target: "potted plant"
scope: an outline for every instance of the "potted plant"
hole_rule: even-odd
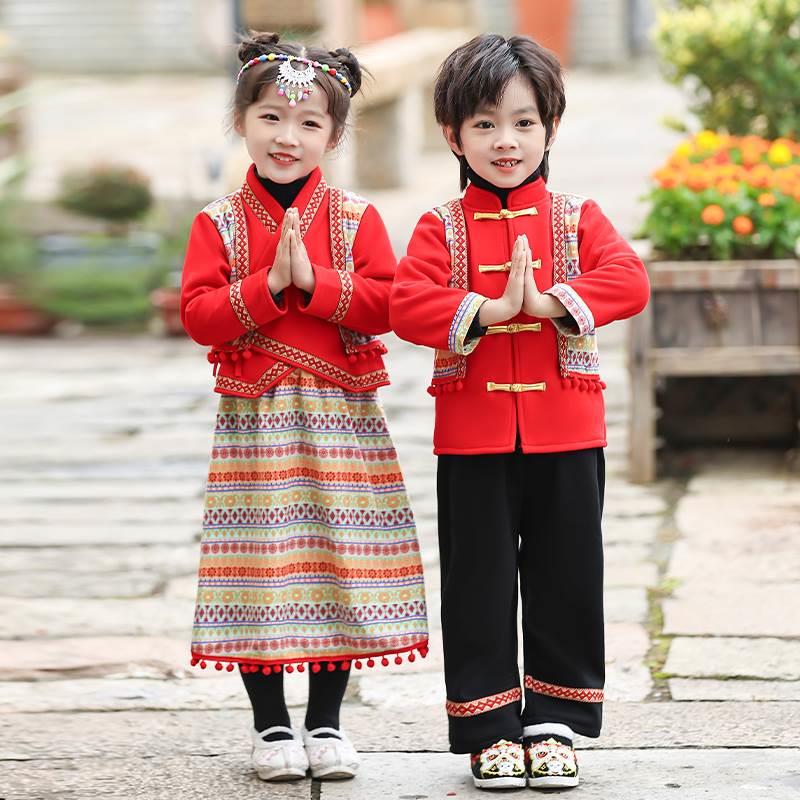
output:
[[[800,92],[800,54],[785,42],[800,13],[800,0],[715,0],[702,4],[692,0],[664,3],[670,13],[661,12],[656,37],[668,78],[688,85],[694,93],[694,113],[707,128],[683,141],[654,173],[643,234],[649,239],[649,252],[643,253],[651,279],[651,304],[630,326],[630,364],[633,398],[630,437],[630,469],[633,480],[648,481],[655,477],[656,433],[668,437],[682,426],[720,441],[734,439],[743,427],[732,397],[758,375],[761,385],[758,401],[761,418],[745,430],[751,441],[760,441],[752,432],[762,430],[766,441],[780,423],[785,437],[797,436],[796,403],[782,401],[787,389],[800,392],[800,263],[797,259],[800,236],[800,147],[792,134],[800,131],[796,104],[776,101],[785,91]],[[664,389],[693,382],[694,398],[667,402]],[[779,387],[771,396],[763,387],[772,385]],[[785,75],[786,66],[794,64],[792,76]],[[778,404],[785,417],[777,419]]]

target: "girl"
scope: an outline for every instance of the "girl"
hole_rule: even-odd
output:
[[[353,777],[359,757],[338,723],[350,667],[402,661],[400,654],[427,653],[427,629],[422,571],[414,521],[376,390],[388,382],[377,334],[388,331],[388,297],[396,264],[384,226],[376,210],[359,196],[327,185],[318,166],[324,154],[341,140],[351,99],[361,84],[360,64],[348,50],[325,51],[282,42],[276,34],[255,34],[239,47],[240,68],[233,103],[233,122],[253,161],[241,189],[208,205],[194,220],[184,268],[181,307],[184,326],[195,341],[209,346],[220,399],[208,479],[191,662],[240,671],[253,708],[252,759],[260,779],[301,779],[309,766],[315,778]],[[291,728],[283,691],[283,672],[302,671],[309,665],[309,698],[301,739]]]
[[[548,158],[565,105],[560,66],[552,54],[528,38],[481,35],[454,51],[442,65],[435,88],[435,113],[451,149],[460,160],[463,196],[422,216],[398,269],[391,304],[392,325],[401,337],[436,349],[431,393],[436,397],[435,451],[438,455],[438,493],[443,635],[451,751],[471,754],[474,783],[483,788],[576,786],[579,780],[572,735],[599,736],[604,676],[601,515],[603,502],[605,427],[595,328],[642,311],[649,293],[645,267],[592,200],[547,190]],[[524,664],[524,712],[517,659],[517,581],[521,585]]]

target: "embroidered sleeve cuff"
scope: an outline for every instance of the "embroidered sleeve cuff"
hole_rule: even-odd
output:
[[[337,270],[313,265],[315,280],[314,290],[307,305],[300,304],[300,308],[305,312],[332,322],[339,322],[347,312],[352,298],[352,279],[349,273],[344,273]]]
[[[468,355],[477,347],[481,340],[480,338],[467,339],[467,335],[474,319],[478,313],[482,304],[486,302],[487,298],[474,292],[468,292],[459,305],[451,324],[448,336],[448,351],[460,355]]]
[[[287,310],[280,305],[276,304],[276,300],[270,292],[267,281],[269,270],[263,269],[245,278],[230,284],[229,293],[231,306],[239,321],[246,330],[253,330],[284,314]]]
[[[559,332],[567,336],[578,337],[594,331],[594,319],[591,311],[575,290],[567,284],[559,283],[544,292],[555,297],[560,301],[574,321],[574,325],[570,325],[570,318],[551,318],[553,323]]]

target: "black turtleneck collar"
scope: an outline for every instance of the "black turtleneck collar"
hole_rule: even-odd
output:
[[[256,170],[256,175],[259,181],[264,188],[284,210],[290,207],[310,177],[311,173],[294,181],[287,183],[279,183],[267,178],[261,177]]]
[[[506,208],[509,194],[516,189],[531,183],[538,179],[542,174],[540,165],[535,171],[519,184],[515,187],[505,188],[498,187],[483,178],[474,171],[463,156],[459,157],[465,166],[468,180],[477,187],[494,193],[500,200],[502,208]]]

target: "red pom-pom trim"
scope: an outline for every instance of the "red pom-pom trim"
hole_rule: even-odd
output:
[[[332,672],[336,670],[336,664],[333,662],[328,662],[327,666],[327,670],[328,672]]]
[[[195,657],[193,657],[190,663],[192,667],[196,666],[199,662],[199,659]]]
[[[359,670],[361,670],[363,665],[362,666],[362,662],[360,660],[356,660],[355,663],[355,668]]]
[[[298,664],[297,670],[302,673],[303,672],[305,671],[305,665],[301,663],[302,664]]]
[[[389,664],[389,659],[384,656],[381,660],[382,667],[383,666],[388,666]]]
[[[201,669],[206,669],[207,665],[208,664],[204,661],[200,661],[199,666],[200,664]]]
[[[290,664],[286,666],[286,672],[289,673],[293,673],[295,668],[294,667],[294,666]]]
[[[314,673],[319,673],[321,670],[321,665],[318,663],[314,663],[311,668]]]
[[[234,668],[234,664],[233,663],[229,663],[226,668],[226,669],[228,672],[232,672]]]
[[[373,659],[371,657],[367,662],[367,666],[370,668],[374,667],[375,663]]]

